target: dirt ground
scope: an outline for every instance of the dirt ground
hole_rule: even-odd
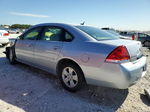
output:
[[[76,93],[71,93],[63,89],[60,84],[56,76],[54,76],[46,72],[40,70],[20,63],[15,65],[10,65],[4,54],[3,55],[4,48],[0,47],[0,112],[116,112],[114,111],[121,112],[150,112],[150,102],[144,94],[144,88],[150,88],[150,71],[149,67],[150,63],[150,57],[147,55],[150,55],[150,50],[144,48],[144,54],[148,56],[147,60],[148,66],[148,70],[146,76],[144,77],[135,85],[126,90],[122,90],[107,88],[103,87],[89,86],[80,91]]]

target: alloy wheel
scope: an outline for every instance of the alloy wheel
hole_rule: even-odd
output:
[[[78,83],[78,76],[74,69],[70,67],[67,67],[63,69],[62,73],[62,77],[63,81],[67,87],[71,88],[75,87]]]

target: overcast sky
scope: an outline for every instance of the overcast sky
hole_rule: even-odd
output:
[[[78,24],[85,20],[85,25],[89,25],[101,27],[110,27],[118,29],[127,30],[150,30],[150,0],[0,0],[0,24],[17,24],[15,23],[24,24],[35,24],[51,22],[57,22],[73,24]]]

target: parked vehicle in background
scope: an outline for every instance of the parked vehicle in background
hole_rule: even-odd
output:
[[[130,40],[130,37],[120,35],[120,34],[113,29],[105,28],[101,28],[102,30],[107,31],[107,32],[112,34],[113,35],[121,38],[122,39],[126,39]]]
[[[18,29],[8,29],[8,32],[12,34],[19,34],[20,32],[20,30]]]
[[[26,31],[28,29],[20,29],[20,33],[22,33]]]
[[[142,41],[140,42],[144,45],[142,46],[149,47],[150,47],[150,35],[143,33],[137,33],[138,41]]]
[[[7,45],[9,42],[9,34],[4,28],[0,28],[0,44],[3,46]]]
[[[137,40],[137,37],[135,32],[122,31],[121,30],[119,34],[123,36],[127,37],[131,40]]]
[[[65,24],[57,23],[49,23],[43,24],[36,25],[31,28],[25,32],[14,41],[10,43],[10,47],[6,47],[6,54],[9,59],[9,63],[13,64],[17,61],[25,63],[39,68],[47,71],[53,74],[58,74],[60,81],[64,88],[70,91],[76,91],[82,88],[86,83],[101,86],[111,87],[114,88],[125,89],[131,86],[136,83],[139,79],[145,75],[146,71],[146,57],[142,55],[141,47],[141,43],[138,41],[126,40],[110,34],[97,28],[89,26],[77,26]]]

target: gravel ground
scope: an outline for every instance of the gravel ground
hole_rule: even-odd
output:
[[[56,76],[54,76],[48,73],[32,67],[22,64],[10,65],[4,54],[3,55],[4,48],[0,47],[0,112],[61,112],[115,112],[113,111],[122,112],[150,112],[150,102],[144,94],[144,88],[150,88],[150,68],[145,76],[135,85],[126,90],[122,90],[107,88],[103,87],[89,86],[80,91],[76,93],[71,93],[63,89],[60,84]],[[143,47],[145,55],[150,55],[150,51]],[[148,65],[150,65],[150,57],[148,57]]]

